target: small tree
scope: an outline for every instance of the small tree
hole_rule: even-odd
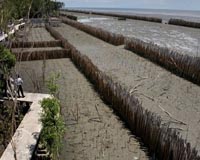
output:
[[[5,92],[7,92],[7,86],[11,96],[12,100],[14,103],[13,102],[12,114],[11,112],[12,117],[12,121],[11,132],[10,136],[12,137],[16,128],[15,111],[16,111],[17,101],[16,97],[13,96],[11,91],[11,87],[10,89],[8,83],[9,74],[13,66],[14,68],[16,61],[16,60],[15,56],[9,51],[11,50],[6,49],[4,46],[0,45],[0,73],[4,76],[0,77],[2,78],[0,81],[0,87],[5,89]],[[14,141],[11,138],[11,145],[13,149],[14,153],[14,156],[15,160],[17,160],[16,155],[16,149]],[[3,94],[1,88],[0,90],[1,94]],[[2,85],[3,83],[3,87]]]
[[[8,76],[12,68],[13,67],[14,67],[16,60],[15,56],[7,49],[4,46],[0,45],[0,72],[1,76],[0,83],[0,94],[1,98],[3,96],[2,89],[4,88],[6,93],[7,90],[6,87],[7,86],[6,82],[8,82]]]

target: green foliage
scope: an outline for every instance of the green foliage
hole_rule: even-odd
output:
[[[9,21],[10,20],[14,19],[12,17],[12,13],[14,13],[14,6],[11,2],[11,0],[3,0],[5,1],[1,2],[0,15],[0,28],[1,30],[5,30],[7,29],[7,25]]]
[[[45,1],[43,0],[34,0],[32,4],[32,7],[30,13],[30,17],[42,17],[43,15],[42,14],[44,13],[45,7]]]
[[[41,107],[42,105],[43,112],[41,116],[41,121],[43,125],[43,129],[41,135],[41,139],[42,143],[46,145],[51,154],[53,159],[56,159],[58,154],[59,149],[61,145],[61,142],[63,134],[65,129],[63,120],[61,116],[60,115],[60,105],[59,101],[55,98],[45,98],[41,103]]]
[[[51,14],[49,13],[53,13],[64,6],[64,3],[60,2],[56,2],[49,0],[4,0],[2,1],[0,0],[0,30],[7,31],[8,27],[7,26],[9,22],[10,21],[11,21],[22,18],[30,18],[27,16],[34,17],[47,17]]]
[[[10,0],[14,6],[13,13],[12,11],[12,15],[15,19],[19,19],[23,17],[27,16],[27,14],[29,9],[30,3],[31,5],[31,0],[12,0],[12,1]]]
[[[64,3],[62,2],[56,2],[47,0],[46,7],[47,13],[49,14],[53,12],[57,11],[63,7],[64,5]]]
[[[60,73],[56,74],[54,74],[50,76],[49,80],[47,82],[47,86],[50,94],[54,96],[57,96],[58,95],[58,91],[59,87],[57,83],[58,80],[60,76]]]
[[[55,11],[57,11],[64,6],[64,3],[62,2],[56,2],[49,0],[33,0],[32,7],[30,13],[30,17],[35,17],[33,18],[42,17],[47,17],[51,14],[53,13],[53,15]]]
[[[0,69],[3,73],[8,72],[9,72],[12,67],[14,67],[15,63],[16,63],[16,59],[14,55],[7,49],[3,46],[1,44],[0,46]]]

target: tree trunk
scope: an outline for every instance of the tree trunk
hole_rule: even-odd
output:
[[[32,6],[33,0],[31,0],[31,1],[28,12],[28,21],[29,23],[30,13]]]

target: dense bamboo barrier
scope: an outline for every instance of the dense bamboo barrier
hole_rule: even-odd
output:
[[[53,59],[68,58],[69,56],[69,50],[67,49],[58,49],[56,50],[46,50],[27,52],[14,52],[12,53],[16,56],[16,60],[19,61],[24,61],[41,60]]]
[[[15,41],[11,43],[11,48],[33,48],[48,47],[60,47],[61,45],[61,41],[59,40],[55,40],[53,41],[41,41],[31,42],[25,41],[27,42],[23,41]]]
[[[62,41],[63,46],[70,49],[69,55],[74,64],[82,71],[85,75],[94,85],[101,96],[106,102],[111,104],[113,108],[121,117],[125,121],[132,132],[141,139],[148,148],[151,154],[156,156],[159,160],[200,160],[197,151],[191,147],[191,145],[184,140],[178,135],[176,131],[167,127],[162,125],[162,121],[161,117],[143,108],[140,102],[132,95],[129,92],[126,88],[124,88],[118,83],[99,70],[86,55],[83,55],[73,46],[56,31],[52,27],[46,26],[47,30],[51,33],[53,37]]]
[[[147,21],[151,22],[162,23],[162,19],[160,18],[154,17],[142,16],[136,15],[132,15],[120,14],[116,13],[100,12],[91,11],[75,10],[70,10],[66,9],[61,11],[75,12],[78,13],[91,14],[98,15],[109,16],[123,18],[138,20]]]
[[[72,9],[74,10],[66,9],[62,9],[59,11],[68,12],[80,13],[87,14],[92,14],[93,12],[92,11],[80,10],[76,10]]]
[[[200,22],[193,22],[180,19],[170,19],[168,23],[172,25],[176,25],[188,27],[195,28],[200,28]]]
[[[155,44],[151,43],[148,43],[138,39],[132,38],[131,39],[127,39],[125,43],[125,48],[132,51],[137,54],[148,59],[157,64],[172,72],[197,84],[200,84],[200,57],[193,57],[188,55],[184,55],[174,51],[170,50],[167,48],[160,47]]]
[[[64,13],[59,13],[59,16],[61,16],[69,18],[69,19],[77,21],[78,17],[73,15],[71,15]]]
[[[93,27],[88,25],[83,24],[79,22],[73,21],[69,19],[65,18],[62,18],[62,22],[64,23],[72,26],[87,33],[100,39],[111,44],[116,45],[120,45],[124,44],[125,39],[123,35],[121,35],[109,32],[104,30],[100,28]]]
[[[151,17],[144,16],[134,15],[125,15],[114,13],[106,13],[96,12],[92,12],[92,14],[98,15],[109,16],[123,18],[129,19],[140,20],[145,21],[158,23],[162,23],[162,19],[161,18]]]

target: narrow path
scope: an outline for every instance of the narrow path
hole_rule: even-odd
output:
[[[128,129],[125,128],[123,124],[119,119],[113,112],[114,111],[102,101],[91,85],[84,76],[80,73],[69,59],[61,59],[57,60],[47,60],[46,63],[45,75],[45,79],[52,74],[58,73],[58,71],[61,75],[58,82],[60,86],[60,92],[59,96],[61,100],[63,117],[66,124],[66,133],[63,141],[63,145],[60,160],[94,160],[98,159],[105,160],[130,160],[137,159],[144,160],[149,159],[144,151],[140,147],[138,140],[134,138],[131,134]],[[36,72],[38,77],[41,77],[37,80],[42,82],[42,73],[43,61],[30,61],[28,62],[21,62],[21,72],[23,76],[24,80],[24,88],[30,87],[28,88],[31,89],[31,82],[27,74],[30,70]]]

